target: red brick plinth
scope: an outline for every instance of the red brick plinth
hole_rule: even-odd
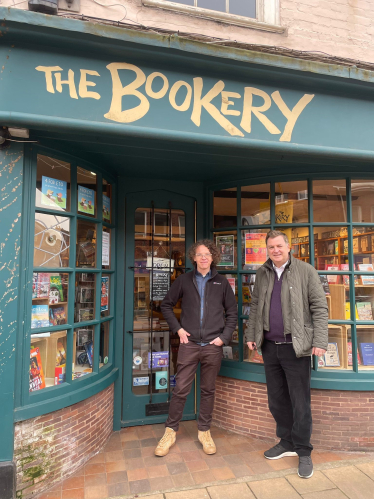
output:
[[[313,426],[312,443],[317,448],[333,450],[362,451],[373,451],[374,445],[374,392],[363,392],[320,390],[312,390],[312,402]],[[212,424],[234,432],[260,438],[272,439],[276,442],[274,421],[268,409],[266,384],[233,379],[224,377],[218,377],[217,383],[215,407]]]
[[[102,449],[113,431],[113,408],[114,394],[113,385],[99,393],[79,403],[55,412],[18,423],[15,427],[15,459],[17,467],[17,498],[27,499],[39,494],[72,474],[92,457]]]

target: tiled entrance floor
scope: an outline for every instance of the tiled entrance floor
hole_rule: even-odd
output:
[[[274,442],[265,442],[254,438],[237,435],[221,429],[212,427],[211,432],[217,447],[217,453],[212,456],[205,455],[197,438],[197,428],[196,421],[182,422],[177,437],[177,443],[164,458],[154,456],[154,449],[164,432],[164,426],[160,424],[147,426],[125,428],[118,432],[113,433],[104,450],[94,457],[79,471],[46,493],[39,495],[37,499],[104,499],[117,496],[155,492],[206,484],[221,483],[225,480],[253,476],[297,467],[298,457],[291,457],[273,461],[266,460],[263,456],[263,451],[272,446]],[[315,464],[352,459],[360,455],[349,453],[320,451],[314,450],[312,459]]]

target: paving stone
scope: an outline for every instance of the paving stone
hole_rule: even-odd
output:
[[[304,499],[347,499],[347,496],[342,492],[338,489],[331,489],[325,491],[315,492],[304,494],[301,497]]]
[[[326,470],[322,471],[335,485],[351,499],[365,499],[372,498],[374,493],[374,482],[360,470],[353,466],[339,468]]]
[[[256,499],[252,492],[244,482],[239,484],[222,485],[207,487],[211,499]]]
[[[275,479],[271,479],[259,481],[249,482],[248,485],[251,490],[254,494],[257,499],[300,499],[300,496],[295,490],[287,481],[285,478],[277,478]]]
[[[144,480],[139,480],[131,482],[129,482],[130,490],[130,494],[135,494],[146,493],[151,491],[150,483],[148,479],[142,479]]]
[[[374,462],[367,462],[369,463],[365,463],[357,464],[356,467],[362,471],[364,473],[374,480]]]
[[[165,493],[165,498],[168,499],[210,499],[209,495],[206,489],[202,489],[198,489],[182,491],[167,493]]]
[[[336,485],[329,480],[323,473],[319,471],[315,471],[312,477],[308,479],[302,479],[297,475],[290,475],[286,477],[289,482],[296,490],[300,494],[306,494],[306,493],[322,491],[336,488]]]
[[[109,497],[113,497],[127,495],[130,493],[129,483],[127,482],[123,482],[119,483],[115,483],[108,485],[108,493]]]

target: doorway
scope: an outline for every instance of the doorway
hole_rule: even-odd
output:
[[[176,382],[179,335],[170,331],[160,309],[161,303],[173,282],[183,273],[192,270],[192,265],[187,256],[187,250],[195,239],[195,199],[163,190],[139,192],[128,195],[126,202],[126,268],[125,313],[122,426],[128,426],[166,422],[170,399]],[[186,402],[183,419],[195,419],[195,386],[194,384]],[[182,305],[178,302],[174,308],[175,315],[179,318]]]

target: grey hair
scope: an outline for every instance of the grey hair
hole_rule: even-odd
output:
[[[289,241],[287,236],[284,232],[277,230],[271,230],[267,233],[265,242],[267,243],[270,238],[272,239],[277,237],[282,236],[286,244],[289,244]]]

